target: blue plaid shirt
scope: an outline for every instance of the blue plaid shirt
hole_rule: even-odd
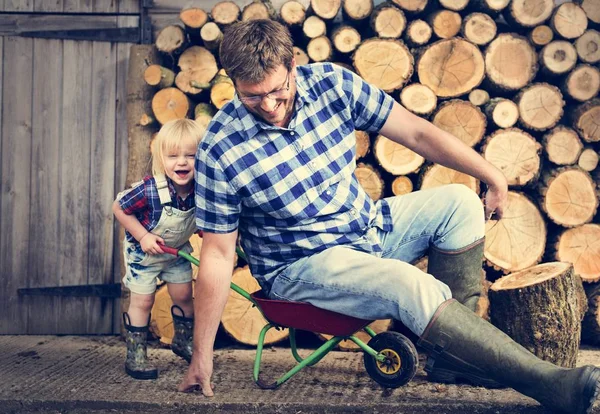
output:
[[[288,265],[301,258],[338,245],[347,245],[366,252],[381,254],[381,245],[364,237],[367,230],[374,226],[386,231],[393,229],[389,206],[384,199],[374,204],[355,177],[355,130],[377,131],[383,126],[392,108],[393,98],[365,82],[357,74],[330,63],[297,66],[295,110],[287,129],[265,123],[246,110],[237,96],[216,114],[198,148],[196,159],[196,223],[198,228],[211,233],[228,233],[239,229],[243,249],[248,256],[252,273],[263,287],[269,288],[272,279]]]

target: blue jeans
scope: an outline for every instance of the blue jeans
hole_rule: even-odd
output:
[[[485,230],[483,206],[477,195],[465,186],[457,184],[440,187],[389,198],[393,225],[392,232],[384,232],[374,226],[363,236],[372,241],[381,240],[383,252],[379,254],[370,254],[347,247],[338,246],[308,257],[301,259],[289,266],[276,277],[270,291],[270,298],[308,302],[318,307],[369,320],[393,318],[400,321],[413,332],[420,336],[440,304],[451,297],[450,289],[445,284],[410,264],[427,253],[429,247],[433,245],[440,249],[449,251],[461,249],[482,238]]]

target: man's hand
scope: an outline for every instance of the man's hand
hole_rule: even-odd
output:
[[[502,186],[489,186],[487,191],[484,197],[485,219],[486,221],[493,218],[498,219],[502,218],[507,203],[508,189],[508,185]]]
[[[153,255],[156,254],[163,254],[164,252],[160,247],[159,243],[164,245],[164,240],[160,237],[150,232],[148,232],[141,238],[139,242],[143,252]]]
[[[208,358],[195,358],[193,357],[187,372],[182,381],[178,387],[178,392],[192,392],[200,388],[204,396],[209,397],[213,397],[214,395],[213,391],[214,385],[210,382],[213,369],[212,355]]]

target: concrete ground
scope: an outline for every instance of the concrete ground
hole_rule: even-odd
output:
[[[214,398],[204,398],[201,393],[183,394],[175,390],[186,369],[186,364],[168,349],[153,346],[148,353],[161,372],[158,380],[140,381],[128,377],[123,370],[125,346],[118,337],[48,336],[0,336],[0,413],[159,413],[210,413],[233,412],[256,413],[392,413],[541,413],[546,412],[533,400],[510,389],[492,390],[464,385],[441,385],[427,382],[421,366],[412,382],[398,389],[384,389],[370,379],[364,368],[362,353],[332,352],[316,365],[305,369],[276,390],[261,390],[252,381],[254,349],[220,345],[215,353],[215,370],[213,378],[216,386]],[[279,376],[295,364],[289,348],[282,346],[264,349],[263,374],[267,379]],[[600,364],[600,349],[582,347],[577,364]]]

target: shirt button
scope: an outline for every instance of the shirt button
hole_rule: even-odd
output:
[[[295,135],[295,132],[293,131],[290,132],[291,135]]]
[[[327,195],[331,195],[331,191],[329,190],[327,190],[326,193]]]
[[[352,215],[356,215],[357,213],[356,209],[354,208],[353,207],[350,211]]]

